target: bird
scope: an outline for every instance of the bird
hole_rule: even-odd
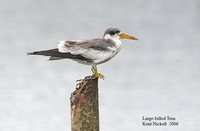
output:
[[[85,40],[69,40],[59,41],[58,47],[53,49],[43,50],[31,52],[26,53],[29,55],[39,55],[48,56],[50,61],[67,59],[71,59],[78,62],[79,63],[92,66],[91,70],[93,74],[92,76],[94,76],[101,79],[104,79],[104,75],[98,72],[97,67],[97,65],[104,63],[108,61],[114,57],[121,49],[121,39],[138,40],[136,37],[132,36],[121,31],[117,28],[115,28],[111,27],[106,29],[103,35],[103,38],[97,38]]]

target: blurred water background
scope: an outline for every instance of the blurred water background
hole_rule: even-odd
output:
[[[73,61],[69,60],[49,62],[46,57],[38,56],[27,56],[25,52],[43,49],[56,48],[59,40],[82,39],[101,37],[107,27],[116,27],[127,33],[131,34],[139,38],[139,41],[133,41],[123,40],[123,46],[121,52],[112,60],[104,64],[99,66],[99,70],[105,75],[105,81],[99,80],[100,106],[100,127],[102,131],[195,131],[199,131],[200,107],[200,21],[200,0],[135,0],[119,1],[109,0],[105,1],[99,0],[75,0],[71,1],[65,0],[20,0],[16,1],[10,0],[0,0],[0,110],[0,131],[70,131],[70,94],[75,88],[76,80],[91,74],[90,66],[80,65]],[[179,122],[179,126],[171,127],[148,127],[142,126],[142,116],[150,117],[159,116],[172,116]]]

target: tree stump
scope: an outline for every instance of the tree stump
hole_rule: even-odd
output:
[[[98,91],[98,79],[97,77],[87,76],[89,77],[85,77],[81,82],[77,84],[76,89],[71,95],[70,102],[71,100],[71,127],[72,131],[99,131],[99,110]]]

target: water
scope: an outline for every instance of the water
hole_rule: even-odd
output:
[[[63,61],[49,62],[46,57],[27,56],[25,52],[43,49],[55,48],[60,40],[93,38],[102,36],[105,29],[110,26],[117,27],[123,31],[139,38],[139,42],[133,41],[123,40],[123,46],[121,51],[115,58],[99,67],[100,72],[105,75],[105,81],[99,81],[100,109],[100,127],[102,131],[119,131],[123,130],[130,131],[158,131],[182,131],[186,130],[195,131],[200,130],[199,126],[200,94],[200,54],[199,50],[200,32],[199,24],[200,20],[200,2],[196,0],[187,1],[181,0],[154,0],[150,2],[146,0],[134,1],[108,1],[104,2],[99,0],[95,1],[90,0],[80,1],[68,1],[60,0],[56,1],[36,0],[5,1],[1,0],[0,5],[0,70],[0,130],[3,131],[36,131],[70,131],[70,105],[69,100],[70,94],[74,89],[76,84],[76,80],[91,74],[89,66],[80,65],[73,61],[67,60]],[[175,118],[179,122],[179,126],[171,127],[162,127],[142,126],[142,116],[149,117],[170,116]]]

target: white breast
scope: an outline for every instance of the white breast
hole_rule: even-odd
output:
[[[87,58],[89,57],[89,58],[93,59],[93,63],[91,64],[100,64],[105,62],[109,60],[115,56],[116,52],[117,51],[112,50],[114,51],[109,50],[111,51],[104,51],[92,49],[87,50],[89,51],[83,52],[85,53],[81,55]]]
[[[115,56],[121,49],[121,42],[119,38],[119,36],[110,36],[108,33],[107,35],[103,37],[106,39],[109,39],[113,41],[115,44],[116,45],[112,47],[108,47],[108,50],[102,51],[100,50],[90,49],[82,54],[84,57],[88,57],[88,56],[92,57],[93,61],[93,64],[100,64],[106,62]]]

